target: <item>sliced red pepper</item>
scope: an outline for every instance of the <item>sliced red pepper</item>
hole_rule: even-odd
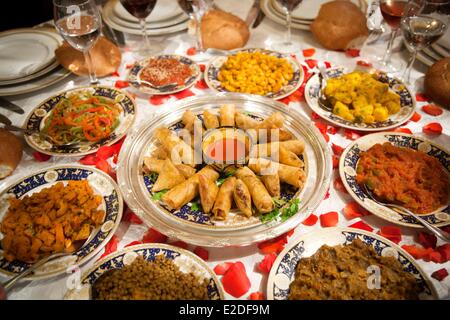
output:
[[[230,262],[224,262],[215,266],[213,270],[216,274],[217,275],[224,275],[226,272],[234,263]]]
[[[223,285],[224,290],[233,297],[238,298],[247,293],[251,286],[251,284],[246,272],[244,264],[241,262],[236,262],[228,269],[224,275],[221,280]]]
[[[415,112],[414,113],[410,120],[414,122],[416,122],[420,121],[420,120],[422,117],[419,113]]]
[[[423,111],[428,114],[434,116],[438,116],[442,114],[443,113],[443,109],[438,106],[434,104],[429,104],[422,106],[422,111]]]
[[[207,249],[198,246],[194,249],[194,253],[205,261],[208,261],[209,257],[209,251]]]
[[[125,88],[129,86],[129,82],[127,81],[117,80],[115,83],[115,87],[119,89]]]
[[[308,218],[307,218],[301,223],[304,225],[308,226],[312,226],[316,224],[318,220],[318,218],[315,214],[311,213],[313,214],[310,214]]]
[[[431,274],[431,278],[432,277],[437,280],[440,281],[444,280],[448,275],[448,271],[444,268],[440,268],[442,269],[437,270]]]
[[[304,57],[310,57],[314,55],[316,51],[314,48],[310,48],[302,50],[302,52]]]
[[[257,269],[261,272],[265,274],[266,274],[270,273],[271,267],[272,269],[273,264],[277,257],[278,256],[274,253],[272,253],[264,256],[263,260],[259,263],[257,265]]]
[[[384,237],[388,239],[397,244],[401,241],[402,237],[401,231],[399,227],[393,226],[384,226],[380,228],[379,234]]]
[[[338,213],[334,211],[330,211],[332,212],[325,213],[320,215],[320,223],[322,227],[333,227],[337,225],[339,220]]]
[[[443,129],[441,125],[441,124],[434,122],[432,123],[430,123],[424,126],[422,130],[425,134],[434,135],[439,135],[441,134]]]
[[[109,241],[105,246],[104,253],[100,256],[99,260],[100,259],[116,251],[117,251],[119,240],[119,238],[115,235],[113,235],[111,239]]]
[[[142,242],[147,243],[163,243],[167,242],[168,237],[156,230],[152,228],[149,228],[147,232],[144,235],[142,239]]]
[[[437,242],[437,238],[435,235],[431,234],[421,231],[418,236],[418,242],[425,248],[431,248],[435,249],[436,247]]]
[[[32,155],[36,161],[40,162],[44,162],[48,161],[51,157],[50,155],[45,154],[38,151],[34,151],[32,154]]]
[[[263,292],[254,292],[249,295],[249,300],[265,300],[265,296]]]
[[[363,221],[359,221],[350,225],[349,226],[349,227],[364,230],[371,232],[373,231],[373,228],[368,225],[364,222]]]
[[[346,56],[351,57],[356,57],[360,56],[360,50],[358,49],[347,49],[345,52]]]

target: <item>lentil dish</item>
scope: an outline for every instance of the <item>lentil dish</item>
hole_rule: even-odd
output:
[[[360,239],[355,239],[351,244],[332,247],[324,245],[311,257],[300,259],[296,268],[295,279],[291,284],[288,299],[293,300],[371,300],[417,300],[421,291],[413,275],[404,271],[399,261],[395,258],[378,256],[372,247],[365,244]],[[368,277],[374,273],[368,271],[368,266],[379,266],[381,273],[380,289],[368,289]]]
[[[97,300],[208,300],[207,290],[208,280],[204,279],[200,279],[192,273],[183,273],[173,261],[166,258],[162,255],[157,255],[154,261],[147,261],[142,256],[138,256],[131,264],[119,269],[115,269],[109,272],[94,283],[92,292],[94,293],[93,298]]]
[[[74,241],[85,241],[89,236],[93,227],[98,227],[104,220],[106,211],[97,209],[102,202],[101,196],[95,194],[85,179],[81,181],[69,181],[65,187],[61,181],[48,188],[45,188],[38,192],[20,199],[13,198],[9,200],[8,210],[0,225],[0,230],[4,236],[1,242],[4,252],[5,259],[10,262],[16,259],[29,263],[33,263],[45,256],[58,252],[75,252]]]
[[[162,86],[174,83],[178,85],[183,85],[188,78],[192,76],[192,71],[189,66],[173,58],[152,58],[154,59],[149,59],[148,63],[145,67],[141,72],[139,76],[141,80],[149,82],[156,86]],[[144,82],[143,85],[147,85]]]
[[[401,205],[418,214],[424,214],[432,212],[436,210],[440,207],[447,204],[449,199],[450,185],[449,177],[446,171],[442,165],[437,159],[422,152],[406,148],[397,147],[387,142],[383,144],[376,144],[367,151],[362,153],[357,168],[357,175],[356,179],[358,184],[362,185],[366,184],[369,189],[378,197],[382,200]]]

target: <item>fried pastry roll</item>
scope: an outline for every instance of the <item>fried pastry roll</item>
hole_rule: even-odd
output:
[[[232,203],[233,199],[233,194],[236,178],[234,177],[228,177],[223,183],[220,187],[216,198],[212,212],[213,212],[215,218],[219,220],[225,220],[231,208]]]
[[[220,126],[219,122],[219,118],[215,115],[206,110],[203,113],[203,122],[206,129],[212,129],[217,128]]]
[[[220,108],[219,113],[220,125],[223,126],[234,126],[235,122],[235,105],[231,104],[225,104]]]
[[[164,147],[173,163],[175,164],[184,163],[190,165],[194,165],[194,151],[191,146],[181,139],[170,130],[167,128],[158,128],[155,132],[155,136],[159,143]]]
[[[254,119],[249,116],[242,114],[244,113],[236,112],[235,115],[235,123],[237,127],[244,130],[253,129],[257,128],[260,122]]]
[[[198,178],[199,180],[199,187],[200,201],[204,212],[207,214],[210,212],[213,207],[215,201],[219,190],[219,188],[214,181],[206,177],[202,174],[199,174]]]
[[[187,130],[191,133],[195,132],[194,131],[194,124],[196,119],[197,119],[195,115],[190,110],[186,110],[183,114],[181,120]]]
[[[157,192],[162,190],[169,189],[181,183],[186,180],[185,178],[173,164],[169,159],[165,159],[163,164],[161,170],[155,183],[152,188],[152,192]]]
[[[248,165],[250,169],[257,173],[262,175],[273,174],[272,171],[273,166],[278,168],[277,172],[279,176],[280,181],[291,185],[298,188],[302,188],[304,184],[306,178],[305,173],[303,169],[282,164],[273,162],[267,159],[260,158],[256,159],[250,159]]]
[[[267,175],[263,175],[260,177],[270,195],[277,198],[279,197],[281,193],[280,180],[278,173],[274,173],[276,174]]]
[[[237,179],[235,183],[234,189],[233,192],[233,198],[236,205],[246,217],[248,217],[252,216],[251,196],[247,186],[245,184],[241,179]]]
[[[144,160],[144,170],[146,173],[155,172],[159,174],[163,169],[164,160],[159,159],[151,157],[145,157]],[[182,164],[177,164],[179,165],[175,165],[175,166],[178,170],[186,179],[190,177],[195,174],[196,170],[192,167],[188,165]]]
[[[237,178],[242,180],[250,191],[251,197],[254,204],[258,211],[262,213],[266,213],[272,211],[274,207],[271,197],[264,185],[260,180],[254,173],[254,172],[247,167],[242,167],[237,170],[235,174]]]

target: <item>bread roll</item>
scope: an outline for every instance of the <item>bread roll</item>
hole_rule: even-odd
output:
[[[249,32],[248,27],[244,21],[232,14],[219,10],[210,10],[202,17],[201,28],[202,41],[204,49],[213,48],[228,50],[244,47],[249,38]]]
[[[344,50],[360,46],[364,42],[368,35],[368,31],[366,23],[366,17],[356,5],[349,1],[341,0],[343,1],[334,1],[323,4],[320,9],[318,16],[311,25],[310,28],[316,39],[326,48],[330,50]]]
[[[15,169],[20,162],[22,157],[23,148],[21,140],[16,136],[12,133],[0,127],[0,180],[10,175]]]
[[[432,65],[429,69],[426,74],[424,83],[425,89],[426,94],[430,96],[435,102],[443,106],[443,107],[450,108],[450,57],[442,59]]]

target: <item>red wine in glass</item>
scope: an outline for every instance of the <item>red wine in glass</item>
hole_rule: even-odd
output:
[[[139,19],[145,19],[153,10],[156,4],[156,0],[120,0],[121,3],[128,12],[135,17]]]
[[[404,12],[407,1],[398,1],[395,0],[391,1],[385,1],[381,3],[380,8],[382,15],[384,19],[389,25],[390,27],[394,29],[398,29],[400,26],[400,21],[402,16]]]

